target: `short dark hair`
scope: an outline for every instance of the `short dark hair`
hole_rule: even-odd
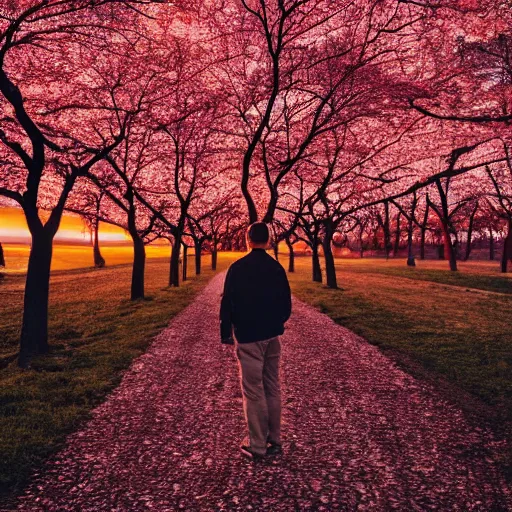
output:
[[[269,238],[269,230],[267,225],[263,222],[255,222],[249,226],[248,231],[248,236],[249,240],[256,244],[263,244],[268,242]]]

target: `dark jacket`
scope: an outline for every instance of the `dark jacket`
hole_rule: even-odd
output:
[[[284,333],[284,324],[289,318],[291,314],[291,293],[286,273],[282,266],[262,249],[253,249],[250,253],[232,264],[229,268],[226,276],[220,311],[220,317],[221,339],[229,338],[232,334],[233,327],[236,339],[240,344],[265,340]]]

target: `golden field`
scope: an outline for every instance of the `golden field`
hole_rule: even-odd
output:
[[[65,245],[55,244],[53,249],[52,266],[52,271],[67,270],[91,267],[93,266],[93,252],[91,246],[75,245]],[[1,272],[18,274],[26,272],[27,268],[30,249],[29,245],[13,244],[3,244],[6,263],[6,268]],[[133,251],[132,246],[105,246],[101,248],[101,252],[106,261],[107,266],[132,263],[133,259]],[[148,258],[170,258],[170,245],[150,245],[146,247],[146,254]]]

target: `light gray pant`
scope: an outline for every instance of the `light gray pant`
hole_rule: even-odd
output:
[[[280,435],[281,417],[281,399],[279,375],[279,366],[281,347],[279,338],[275,337],[267,340],[249,343],[237,343],[236,350],[240,371],[244,414],[248,425],[250,448],[255,453],[262,454],[266,453],[267,435],[272,442],[281,443]]]

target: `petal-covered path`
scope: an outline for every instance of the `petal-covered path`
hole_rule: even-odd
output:
[[[333,510],[424,510],[499,511],[512,510],[510,491],[491,458],[498,447],[488,431],[469,426],[457,408],[443,400],[430,386],[407,375],[372,346],[312,308],[294,300],[294,312],[282,340],[283,439],[285,454],[256,464],[242,458],[237,447],[245,434],[238,370],[233,347],[221,346],[218,337],[218,311],[223,275],[216,276],[200,296],[157,337],[147,353],[136,360],[108,400],[94,411],[92,419],[82,430],[68,437],[68,444],[33,481],[20,500],[19,511],[191,511],[252,510],[256,511]]]

